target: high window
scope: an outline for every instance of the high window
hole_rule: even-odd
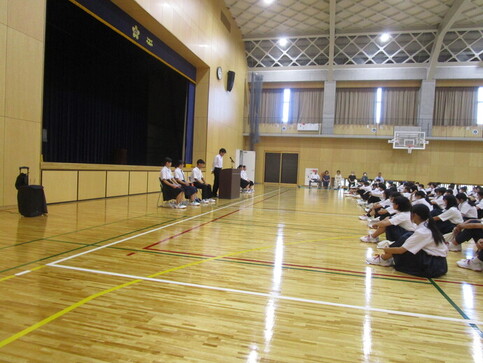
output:
[[[287,123],[289,121],[290,101],[291,90],[289,89],[284,89],[283,96],[283,100],[282,117],[282,121],[283,123]]]

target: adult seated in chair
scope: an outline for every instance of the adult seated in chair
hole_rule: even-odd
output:
[[[246,171],[246,166],[244,165],[239,165],[238,168],[240,171],[240,186],[244,192],[253,192],[253,185],[254,185],[253,181],[252,181],[248,179],[248,175]]]
[[[183,190],[185,194],[185,198],[189,199],[191,205],[196,206],[200,205],[198,198],[197,192],[198,192],[197,188],[190,183],[185,180],[184,173],[182,169],[185,165],[184,161],[180,160],[173,163],[173,165],[175,168],[174,175],[174,179],[176,183],[180,185]]]
[[[162,184],[163,192],[163,197],[165,192],[166,194],[167,200],[176,199],[176,204],[171,206],[175,208],[182,209],[187,207],[182,204],[183,199],[183,191],[180,185],[176,183],[171,172],[170,168],[172,164],[172,158],[166,157],[164,161],[164,165],[160,173],[160,179]]]
[[[320,189],[322,185],[322,181],[320,175],[316,172],[318,171],[314,169],[310,175],[309,176],[309,188],[310,188],[312,183],[316,183],[318,187],[318,189]]]
[[[195,187],[202,190],[202,197],[203,201],[210,202],[216,202],[212,197],[213,195],[211,185],[206,183],[202,173],[201,168],[205,167],[205,161],[198,158],[196,167],[192,169],[192,171],[190,179]]]

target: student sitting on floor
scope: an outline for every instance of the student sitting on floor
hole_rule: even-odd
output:
[[[433,204],[433,209],[432,216],[436,215],[436,211],[439,210],[443,210],[445,205],[443,198],[447,190],[443,187],[439,187],[441,188],[436,188],[434,191],[434,197],[431,201],[432,206]]]
[[[198,159],[196,167],[192,169],[191,178],[193,185],[197,188],[202,190],[202,199],[206,202],[210,202],[214,203],[216,199],[212,199],[212,192],[211,185],[206,183],[202,173],[201,168],[205,167],[205,163],[203,159]]]
[[[463,218],[463,220],[475,219],[479,216],[478,215],[476,207],[469,204],[467,195],[461,192],[456,195],[456,199],[458,204],[458,208],[460,211]]]
[[[416,191],[413,196],[412,206],[413,205],[423,204],[426,205],[429,209],[431,212],[433,208],[433,207],[426,199],[426,195],[424,191],[420,190],[421,191]]]
[[[374,243],[380,242],[378,236],[386,232],[386,240],[391,241],[397,241],[404,234],[410,231],[414,231],[415,227],[411,221],[410,214],[411,204],[407,198],[400,196],[393,199],[393,207],[396,211],[396,214],[379,222],[373,223],[371,228],[376,228],[376,231],[360,238],[361,242]]]
[[[176,199],[176,204],[172,204],[173,208],[183,209],[187,207],[182,204],[183,200],[183,191],[180,185],[176,183],[171,172],[170,168],[172,164],[172,159],[167,156],[164,160],[164,165],[160,173],[161,182],[163,183],[163,189],[166,188],[166,193],[169,199]]]
[[[447,271],[447,248],[442,235],[436,227],[427,206],[420,204],[412,207],[411,214],[411,221],[418,226],[414,232],[409,232],[405,234],[396,242],[385,248],[383,255],[377,255],[366,260],[368,264],[387,266],[394,265],[396,270],[413,275],[428,278],[434,278],[444,275]]]
[[[475,242],[483,238],[483,222],[479,219],[471,219],[459,224],[454,228],[452,232],[453,238],[448,238],[449,248],[450,251],[462,251],[461,244],[470,240],[473,239]]]
[[[476,246],[477,244],[477,252],[476,254],[473,258],[469,259],[463,259],[456,262],[459,267],[474,270],[472,271],[482,272],[483,270],[483,238],[482,238],[477,241]]]
[[[175,166],[174,175],[174,179],[179,186],[180,184],[185,194],[185,198],[189,199],[191,205],[196,206],[200,205],[197,193],[198,192],[197,188],[190,183],[188,183],[185,179],[184,173],[182,169],[185,165],[184,161],[179,160],[173,163],[174,168]]]
[[[446,195],[443,197],[443,201],[445,204],[445,209],[437,214],[432,218],[436,221],[436,225],[442,234],[446,234],[452,232],[453,228],[458,224],[463,223],[463,219],[460,211],[458,210],[456,198],[452,195]],[[434,215],[434,209],[432,214]]]

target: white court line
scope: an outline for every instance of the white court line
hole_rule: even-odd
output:
[[[244,200],[237,202],[215,209],[209,211],[204,213],[183,219],[179,221],[150,230],[120,240],[83,252],[74,255],[46,264],[48,266],[53,266],[57,264],[80,256],[100,250],[126,241],[164,229],[180,223],[184,223],[185,222],[205,215],[243,203],[247,202],[249,200]],[[274,191],[265,193],[259,196],[255,196],[252,200],[256,198],[262,197],[270,194],[275,193],[280,191],[280,189]]]
[[[30,270],[26,270],[15,274],[15,276],[20,276],[28,273],[32,271]]]
[[[483,322],[471,319],[464,319],[417,313],[375,308],[371,307],[345,304],[309,299],[300,298],[267,293],[262,293],[250,291],[234,289],[212,286],[174,281],[147,277],[124,274],[99,270],[89,269],[63,265],[53,265],[53,267],[63,268],[73,270],[120,277],[126,277],[135,280],[141,280],[185,286],[234,293],[272,298],[283,300],[314,304],[360,310],[397,315],[420,318],[448,321],[469,324],[481,325]]]

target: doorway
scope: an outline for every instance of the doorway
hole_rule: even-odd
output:
[[[265,169],[264,182],[278,183],[297,184],[298,160],[298,154],[294,153],[265,153]]]

